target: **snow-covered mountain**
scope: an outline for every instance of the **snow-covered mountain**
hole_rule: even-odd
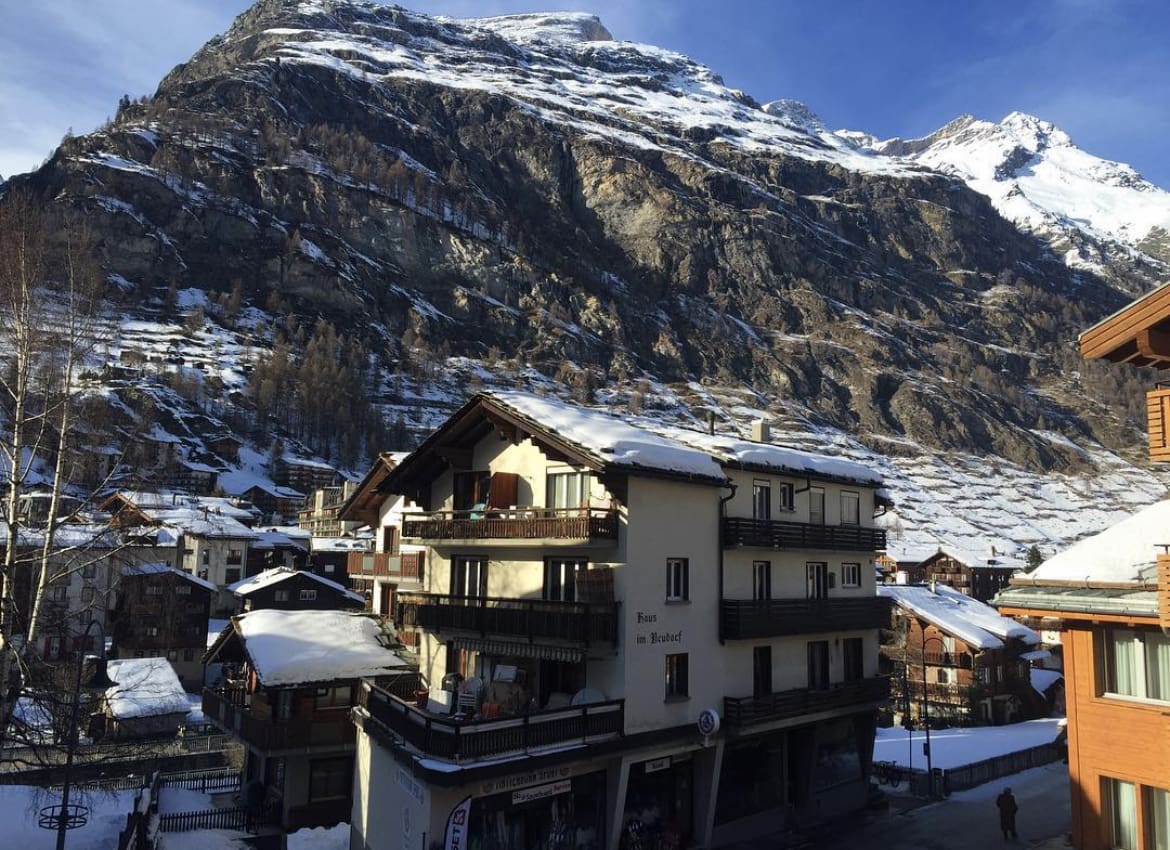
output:
[[[965,119],[920,142],[880,142],[860,133],[831,133],[808,107],[790,100],[761,105],[685,55],[615,39],[594,16],[565,13],[457,20],[346,0],[262,0],[165,78],[152,96],[123,106],[107,128],[68,140],[39,171],[6,183],[88,216],[128,329],[159,340],[178,331],[153,325],[249,320],[246,335],[216,334],[226,352],[249,348],[256,370],[208,364],[175,350],[112,345],[109,354],[133,370],[126,390],[154,380],[167,387],[168,418],[181,423],[189,395],[225,428],[242,422],[261,456],[271,443],[270,423],[305,419],[284,402],[309,394],[253,386],[268,348],[303,360],[304,330],[326,317],[363,351],[369,398],[417,437],[477,386],[522,386],[594,397],[614,409],[645,407],[674,422],[713,409],[728,430],[765,415],[789,443],[859,457],[883,470],[900,504],[901,533],[944,538],[974,549],[1070,539],[1165,491],[1157,476],[1137,464],[1144,424],[1140,374],[1081,362],[1068,344],[1081,330],[1160,277],[1154,211],[1165,193],[1068,145],[1059,131],[1021,118],[1002,128]],[[167,290],[205,295],[203,313],[171,318]],[[1026,196],[1028,216],[1002,205]],[[1066,266],[1071,245],[1087,255]],[[325,458],[338,446],[311,444]]]
[[[1107,274],[1117,262],[1145,262],[1158,274],[1170,274],[1170,193],[1147,181],[1128,165],[1101,159],[1078,148],[1063,130],[1044,120],[1015,111],[996,123],[964,115],[924,138],[879,140],[861,133],[840,133],[841,137],[871,151],[954,175],[988,198],[1005,218],[1046,240],[1070,267]]]

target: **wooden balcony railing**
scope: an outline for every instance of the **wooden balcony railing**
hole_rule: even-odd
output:
[[[1170,388],[1159,387],[1147,393],[1147,410],[1149,457],[1152,462],[1170,462]]]
[[[347,555],[347,574],[354,577],[365,578],[383,577],[396,578],[405,581],[422,581],[425,552],[406,552],[394,555],[388,553],[366,552],[352,552]]]
[[[723,600],[721,604],[722,632],[725,639],[749,639],[829,632],[848,629],[874,629],[890,625],[890,601],[882,597],[846,597],[842,598],[794,600],[777,599],[769,600]]]
[[[888,677],[880,676],[848,682],[836,683],[824,690],[798,689],[775,693],[758,697],[725,698],[724,705],[725,718],[731,727],[738,728],[766,722],[788,719],[818,712],[842,709],[884,701],[888,698],[890,685]]]
[[[528,640],[547,639],[566,641],[586,645],[603,642],[616,643],[618,631],[618,603],[583,603],[495,597],[466,597],[441,594],[403,594],[398,597],[396,627],[412,626],[433,632],[454,631],[470,632],[481,635],[520,637]]]
[[[433,757],[454,761],[484,758],[527,752],[533,749],[571,743],[588,743],[622,736],[624,729],[624,700],[616,700],[531,713],[514,717],[474,721],[463,721],[429,713],[366,682],[359,691],[359,703],[374,720],[417,750]]]
[[[563,509],[516,508],[507,510],[489,509],[470,511],[449,511],[409,515],[403,522],[403,537],[424,540],[521,540],[525,539],[570,540],[616,539],[618,534],[618,513],[611,509],[577,508]]]
[[[726,517],[722,522],[724,548],[749,547],[779,549],[804,549],[865,552],[870,553],[886,546],[885,530],[851,525],[824,525],[775,520]]]
[[[973,665],[973,658],[970,653],[950,652],[940,652],[928,651],[923,654],[925,661],[928,665],[933,665],[971,669]]]
[[[295,718],[286,722],[276,722],[256,716],[245,703],[247,698],[243,689],[205,689],[203,693],[203,710],[206,717],[226,732],[261,751],[269,753],[293,748],[352,746],[355,739],[354,728],[346,711],[318,712],[307,718]]]

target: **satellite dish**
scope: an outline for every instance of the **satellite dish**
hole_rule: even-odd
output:
[[[571,705],[576,706],[603,702],[606,700],[604,693],[597,689],[587,687],[577,692],[571,699]]]

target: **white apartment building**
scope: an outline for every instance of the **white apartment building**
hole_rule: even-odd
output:
[[[616,848],[637,835],[645,846],[718,846],[781,830],[789,818],[822,821],[865,806],[876,709],[888,694],[888,682],[878,674],[878,630],[888,619],[888,603],[875,595],[873,559],[885,538],[872,519],[881,502],[879,477],[862,465],[735,437],[639,425],[542,397],[504,391],[474,397],[412,453],[354,498],[368,506],[375,492],[387,507],[380,520],[401,522],[401,540],[426,548],[422,592],[398,591],[394,606],[400,636],[416,635],[420,670],[430,688],[405,695],[364,682],[355,717],[358,727],[351,843],[352,850],[412,850],[443,838],[449,820],[462,820],[469,848]],[[403,498],[418,507],[416,513],[390,512]]]

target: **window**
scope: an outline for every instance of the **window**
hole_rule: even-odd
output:
[[[204,549],[201,554],[201,563],[205,566],[209,565],[210,559],[210,550]]]
[[[89,606],[93,604],[95,593],[94,587],[86,585],[82,588],[81,595],[81,602],[82,606]]]
[[[477,505],[486,505],[488,499],[490,484],[490,472],[486,470],[481,471],[455,472],[453,480],[453,508],[457,511],[467,511]]]
[[[150,637],[155,637],[159,635],[159,630],[157,626],[146,626],[144,630],[145,634]]]
[[[302,589],[299,593],[299,599],[302,601],[312,601],[317,599],[317,589]]]
[[[758,646],[753,648],[753,696],[758,698],[772,694],[772,655],[771,646]]]
[[[848,491],[842,491],[840,495],[841,509],[841,524],[846,525],[858,525],[860,520],[859,503],[859,493]]]
[[[807,645],[807,667],[808,689],[813,690],[823,690],[829,688],[829,641],[810,641]]]
[[[1170,639],[1160,632],[1125,629],[1106,629],[1103,633],[1104,676],[1103,689],[1105,693],[1161,701],[1170,701]]]
[[[794,511],[794,486],[790,483],[782,483],[777,486],[777,505],[779,510],[784,511]]]
[[[381,552],[393,555],[399,554],[399,529],[395,526],[384,526],[381,530]]]
[[[325,687],[317,689],[315,695],[315,709],[334,709],[341,708],[348,709],[352,702],[352,688],[349,684],[335,687]]]
[[[289,590],[274,590],[274,602],[285,602],[289,601]]]
[[[311,801],[346,797],[350,792],[353,779],[353,757],[340,757],[338,758],[318,759],[310,761],[309,796]]]
[[[225,584],[232,584],[239,581],[241,577],[241,571],[239,567],[231,567],[225,569]]]
[[[809,523],[815,525],[823,525],[825,522],[825,493],[823,488],[812,487],[809,491]]]
[[[479,556],[457,556],[453,558],[451,570],[451,595],[462,597],[487,597],[487,559]]]
[[[546,507],[552,509],[566,509],[587,506],[591,487],[591,477],[588,473],[580,472],[550,473],[546,478]]]
[[[168,650],[166,657],[169,662],[176,662],[178,659],[178,650]]]
[[[588,569],[588,561],[581,559],[550,558],[545,560],[544,571],[544,581],[542,595],[543,600],[572,602],[576,601],[576,584],[578,575]]]
[[[665,656],[665,697],[667,701],[689,698],[688,667],[688,654],[670,654]]]
[[[68,601],[68,588],[63,585],[52,586],[49,597],[52,602],[63,604]]]
[[[162,595],[163,589],[161,585],[152,583],[147,585],[145,588],[145,595],[150,596],[157,596]]]
[[[842,639],[843,679],[846,681],[856,681],[864,678],[864,639],[859,637]]]
[[[843,563],[841,572],[842,578],[842,587],[861,587],[861,567],[860,563]]]
[[[81,570],[82,578],[93,578],[96,573],[96,564],[91,562],[83,565]]]
[[[937,682],[940,684],[950,684],[950,671],[946,668],[938,668],[937,673]]]
[[[667,578],[666,601],[684,601],[689,600],[689,563],[687,558],[667,558]]]
[[[190,584],[183,584],[176,587],[175,590],[176,595],[191,595],[192,590]]]
[[[1156,850],[1170,850],[1170,791],[1148,786],[1145,790],[1149,829],[1151,833],[1151,846]]]
[[[991,683],[990,671],[984,667],[977,667],[974,672],[974,676],[977,683],[984,685],[987,685]]]
[[[771,513],[771,487],[770,482],[763,480],[755,480],[753,483],[753,519],[770,519]]]
[[[186,662],[193,662],[195,653],[193,649],[185,649],[183,652],[183,660]]]
[[[238,566],[242,564],[242,549],[229,549],[226,561],[226,565],[233,565]]]
[[[1106,809],[1105,818],[1109,826],[1110,847],[1120,850],[1138,850],[1137,836],[1138,818],[1136,791],[1134,783],[1108,778],[1102,778],[1102,792],[1103,802]]]
[[[807,599],[826,599],[828,595],[829,583],[828,568],[826,563],[808,563],[806,567],[807,575]]]
[[[755,561],[753,564],[753,599],[758,601],[771,599],[771,563],[768,561]]]

